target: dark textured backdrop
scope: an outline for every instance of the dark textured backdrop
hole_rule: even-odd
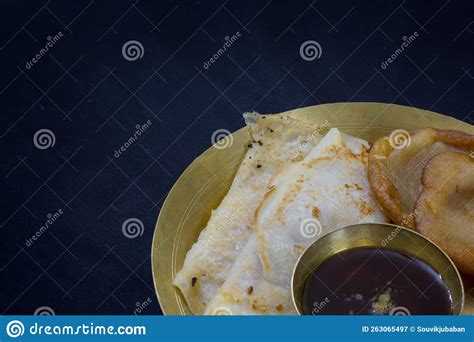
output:
[[[474,119],[473,72],[474,40],[474,3],[470,1],[293,1],[289,3],[275,0],[247,1],[46,1],[2,1],[0,13],[1,197],[0,227],[0,313],[5,314],[31,314],[35,312],[63,314],[134,314],[138,305],[144,308],[140,314],[161,314],[154,292],[151,274],[150,250],[155,221],[164,199],[174,182],[189,163],[211,144],[211,134],[218,129],[236,130],[243,125],[241,112],[252,110],[268,113],[321,103],[348,101],[393,102],[441,112],[472,123]],[[306,62],[300,55],[300,45],[309,40],[317,41],[322,49],[321,58]],[[144,55],[132,62],[124,58],[122,47],[131,40],[139,41]],[[419,36],[384,70],[381,65],[415,30]],[[118,158],[113,154],[148,120],[153,124]],[[207,69],[203,65],[238,31],[241,35],[224,54]],[[138,232],[123,234],[123,223],[130,218],[136,219]],[[52,46],[34,62],[30,62],[50,40]],[[54,216],[46,228],[49,213]],[[27,241],[36,234],[36,241]]]

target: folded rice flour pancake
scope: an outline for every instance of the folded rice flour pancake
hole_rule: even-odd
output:
[[[226,281],[218,294],[207,307],[206,314],[295,314],[291,299],[291,274],[298,258],[307,246],[321,236],[337,228],[353,224],[367,222],[387,222],[388,220],[373,198],[367,176],[367,142],[341,133],[336,129],[331,129],[315,148],[301,162],[290,165],[272,178],[268,191],[256,214],[257,234],[251,235],[244,249],[246,253],[240,254]]]
[[[270,178],[280,169],[288,164],[302,160],[306,155],[320,140],[319,132],[321,127],[307,124],[286,116],[276,115],[263,116],[255,114],[246,114],[245,119],[250,128],[250,132],[252,141],[227,194],[217,209],[213,211],[210,219],[206,227],[201,233],[198,240],[192,247],[186,256],[183,268],[178,272],[174,280],[174,285],[180,289],[189,307],[194,314],[203,314],[206,306],[215,295],[226,279],[237,257],[241,252],[249,237],[255,230],[251,225],[254,220],[255,211],[265,195]]]

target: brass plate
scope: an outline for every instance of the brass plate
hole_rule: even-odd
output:
[[[156,224],[152,247],[152,269],[155,288],[163,312],[168,315],[187,315],[191,314],[180,292],[172,286],[172,281],[177,271],[181,269],[187,252],[198,237],[200,232],[205,226],[210,216],[210,212],[217,207],[226,193],[245,153],[248,140],[248,133],[245,127],[233,133],[233,145],[224,149],[218,149],[211,147],[194,160],[178,179],[165,200]],[[474,127],[469,124],[441,114],[415,108],[391,104],[375,103],[334,103],[307,107],[282,113],[317,125],[328,121],[330,127],[336,127],[349,134],[363,138],[371,142],[380,137],[388,135],[395,129],[411,129],[429,127],[444,129],[454,129],[474,134]],[[464,314],[474,314],[474,281],[465,284],[466,298]]]

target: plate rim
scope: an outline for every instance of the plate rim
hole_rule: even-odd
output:
[[[183,180],[200,161],[201,157],[207,153],[212,149],[214,145],[211,145],[210,147],[200,153],[184,170],[175,181],[165,198],[161,207],[155,224],[151,247],[151,256],[150,258],[154,288],[158,303],[164,315],[170,315],[162,304],[159,288],[157,273],[158,272],[156,258],[158,257],[156,251],[158,244],[159,226],[164,210],[169,204],[170,196]],[[460,125],[470,125],[469,123],[458,119],[451,116],[425,109],[393,103],[375,102],[333,102],[297,108],[280,113],[268,114],[266,115],[289,115],[296,118],[302,110],[309,110],[324,106],[342,106],[342,108],[347,105],[372,106],[399,107],[404,110],[417,111],[421,111],[433,116],[436,116]],[[234,136],[241,134],[248,126],[244,126],[231,133]],[[384,127],[384,129],[389,129],[388,127]],[[180,294],[175,294],[175,296]]]

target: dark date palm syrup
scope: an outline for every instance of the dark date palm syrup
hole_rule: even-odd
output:
[[[303,310],[305,315],[452,315],[452,297],[440,274],[425,262],[414,257],[405,255],[395,250],[368,248],[356,248],[336,254],[323,262],[310,274],[306,282],[303,295]]]

